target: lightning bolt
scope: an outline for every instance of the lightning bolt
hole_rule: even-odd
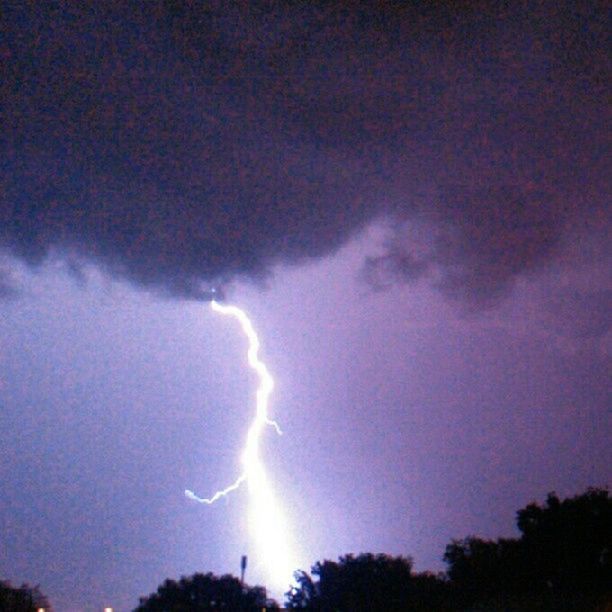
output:
[[[259,556],[268,578],[270,586],[286,590],[291,580],[292,575],[297,566],[290,550],[287,526],[280,505],[276,499],[259,454],[260,440],[264,430],[268,426],[274,428],[279,435],[282,433],[278,424],[270,418],[268,412],[269,398],[274,386],[274,381],[266,365],[259,358],[260,342],[253,326],[245,312],[236,306],[224,305],[212,299],[211,306],[216,313],[236,318],[249,342],[247,356],[249,366],[256,372],[259,382],[256,394],[256,412],[248,431],[245,445],[241,456],[242,472],[233,483],[209,497],[200,497],[190,490],[185,490],[186,497],[197,502],[209,505],[239,488],[242,483],[247,482],[249,494],[249,529],[255,541]]]

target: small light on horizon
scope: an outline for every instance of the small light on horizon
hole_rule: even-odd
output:
[[[113,608],[111,607],[105,607],[104,610],[104,612],[113,612]]]

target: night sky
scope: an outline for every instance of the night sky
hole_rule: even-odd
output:
[[[300,568],[353,551],[412,555],[417,570],[441,570],[445,544],[471,534],[493,538],[514,534],[515,510],[553,490],[563,497],[611,483],[612,256],[609,193],[609,97],[608,10],[598,1],[436,2],[251,2],[26,2],[6,1],[0,19],[0,579],[39,584],[57,611],[131,609],[164,579],[198,571],[239,574],[240,555],[249,554],[248,583],[266,583],[246,528],[244,490],[209,507],[184,498],[185,487],[205,495],[233,481],[253,404],[255,381],[245,362],[245,339],[234,323],[212,312],[205,300],[213,286],[249,313],[262,338],[262,355],[277,383],[270,408],[285,434],[265,436],[265,462],[288,521]]]

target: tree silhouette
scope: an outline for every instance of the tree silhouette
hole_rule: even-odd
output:
[[[529,591],[529,584],[532,580],[528,569],[525,565],[519,541],[511,539],[502,539],[495,541],[484,540],[474,537],[469,537],[462,540],[453,540],[446,548],[444,559],[449,567],[447,574],[454,592],[455,600],[465,605],[478,601],[487,601],[498,596]]]
[[[560,501],[556,494],[549,493],[544,507],[532,503],[517,512],[517,524],[522,534],[521,541],[524,553],[524,560],[529,566],[530,571],[540,586],[546,585],[555,592],[604,590],[612,584],[612,500],[605,489],[589,489],[584,494]]]
[[[269,610],[278,609],[278,605],[273,601],[267,598],[265,589],[259,586],[251,587],[243,586],[239,580],[233,576],[229,575],[218,577],[210,573],[205,574],[197,573],[190,577],[183,577],[178,581],[167,579],[158,588],[156,592],[140,599],[140,604],[134,612],[192,612],[210,610],[226,610],[234,612]]]
[[[612,580],[612,503],[606,490],[590,489],[586,493],[562,501],[553,493],[549,494],[544,506],[532,503],[517,512],[517,525],[522,534],[520,539],[503,539],[488,541],[473,537],[454,541],[446,547],[444,558],[448,566],[448,575],[457,601],[465,605],[483,604],[492,609],[505,605],[532,605],[543,610],[592,610],[598,601],[610,600]]]
[[[447,574],[413,573],[411,558],[369,553],[342,556],[336,561],[325,560],[316,562],[309,573],[302,571],[295,572],[296,585],[286,595],[286,608],[328,612],[396,611],[401,612],[499,611],[528,612],[612,612],[612,502],[606,489],[588,489],[585,493],[562,501],[551,492],[542,506],[532,503],[516,512],[520,538],[487,540],[472,536],[451,542],[446,548],[444,559],[447,565]],[[164,582],[155,593],[141,599],[136,612],[170,612],[208,610],[244,610],[279,609],[275,603],[267,599],[263,587],[245,587],[233,576],[216,577],[209,573]],[[15,612],[30,612],[31,608],[14,608]],[[0,611],[13,610],[0,605]]]
[[[295,577],[298,585],[287,593],[287,608],[325,611],[345,612],[404,610],[436,610],[445,597],[445,583],[438,577],[431,574],[415,575],[411,574],[412,562],[408,557],[394,557],[382,554],[361,554],[357,556],[349,555],[339,558],[338,562],[327,560],[315,563],[311,570],[314,577],[302,571],[296,572]]]
[[[46,596],[42,594],[38,586],[32,587],[25,583],[19,587],[13,587],[9,581],[0,581],[0,610],[3,612],[35,612],[41,608],[47,611],[51,611],[51,606]]]

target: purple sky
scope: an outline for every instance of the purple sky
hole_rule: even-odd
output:
[[[244,490],[209,508],[184,499],[185,487],[205,495],[233,480],[253,401],[253,380],[244,363],[244,340],[234,324],[216,315],[199,298],[214,285],[250,314],[262,338],[262,354],[277,382],[271,407],[286,434],[265,436],[266,463],[291,525],[302,565],[354,551],[412,555],[418,570],[441,569],[444,546],[454,537],[512,535],[515,510],[553,490],[564,496],[610,482],[611,251],[605,127],[608,59],[605,49],[605,10],[595,2],[486,4],[362,8],[352,12],[330,2],[325,9],[249,4],[250,8],[151,2],[146,12],[110,1],[101,7],[13,4],[4,12],[0,53],[9,75],[0,86],[7,119],[0,143],[0,578],[38,583],[58,610],[130,609],[165,578],[201,571],[238,573],[240,554],[249,553],[248,581],[264,581],[246,531]]]

